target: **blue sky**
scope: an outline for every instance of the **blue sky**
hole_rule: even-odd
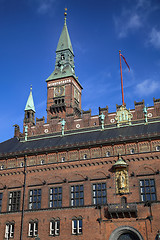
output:
[[[33,87],[33,94],[36,111],[36,117],[46,116],[46,105],[47,91],[45,79],[53,72],[55,61],[55,52],[64,21],[64,8],[68,7],[67,24],[75,56],[75,70],[80,82],[83,86],[82,105],[82,109],[87,110],[91,107],[93,115],[98,114],[98,107],[105,107],[107,104],[110,112],[116,111],[116,104],[121,104],[120,74],[119,65],[119,50],[121,50],[127,61],[131,69],[130,73],[123,61],[124,97],[128,108],[134,108],[134,101],[140,101],[144,99],[146,105],[153,105],[153,97],[160,98],[159,90],[160,82],[160,0],[154,0],[64,0],[0,0],[0,65],[1,81],[0,108],[1,112],[0,123],[0,142],[13,137],[14,131],[13,124],[19,124],[22,132],[25,105],[29,94],[31,83]]]

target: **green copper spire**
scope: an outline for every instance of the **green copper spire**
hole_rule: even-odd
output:
[[[75,75],[74,66],[74,55],[72,46],[68,31],[66,21],[66,17],[67,13],[65,12],[64,24],[59,40],[56,51],[56,58],[55,69],[51,75],[50,75],[46,81],[72,76],[77,79]],[[66,9],[65,10],[66,12]]]
[[[65,11],[64,25],[62,30],[61,35],[59,39],[59,41],[57,47],[56,52],[63,51],[69,49],[73,55],[73,50],[71,42],[69,35],[67,26],[66,22],[66,18],[67,14]]]
[[[27,101],[25,108],[25,111],[31,110],[35,112],[35,108],[32,94],[32,86],[31,84],[30,90],[30,94]]]

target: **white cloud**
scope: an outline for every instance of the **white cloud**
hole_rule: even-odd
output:
[[[119,39],[120,38],[128,37],[127,36],[130,31],[133,31],[139,29],[141,26],[142,28],[143,23],[140,15],[137,14],[139,13],[128,11],[123,11],[122,15],[119,17],[115,17],[114,20],[116,28],[118,35]]]
[[[149,39],[149,43],[151,44],[156,48],[160,48],[160,31],[159,31],[154,28],[153,28],[150,34]]]
[[[56,0],[28,0],[30,4],[35,5],[37,9],[37,12],[40,14],[45,14],[49,12],[51,10],[53,10],[54,6],[54,2],[55,4]]]
[[[154,93],[159,87],[159,85],[158,81],[153,80],[149,79],[147,79],[142,82],[136,85],[135,92],[137,94],[142,96],[146,96]]]
[[[130,17],[130,18],[127,26],[129,30],[129,28],[133,29],[138,28],[142,26],[142,22],[140,18],[141,17],[136,14],[134,14],[134,15]]]
[[[123,38],[128,36],[129,33],[140,29],[143,27],[146,27],[146,25],[150,26],[149,25],[147,22],[149,17],[152,13],[160,8],[158,4],[156,6],[156,3],[153,4],[151,0],[136,0],[135,2],[133,1],[127,9],[126,5],[125,8],[124,6],[119,16],[114,17],[115,28],[119,38]]]

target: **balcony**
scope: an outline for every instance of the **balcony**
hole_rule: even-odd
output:
[[[135,203],[124,203],[126,204],[121,205],[123,204],[108,204],[108,207],[105,208],[105,217],[109,219],[127,218],[137,218],[137,204]]]

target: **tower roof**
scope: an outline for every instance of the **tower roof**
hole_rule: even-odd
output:
[[[57,47],[56,52],[61,51],[68,49],[72,52],[73,55],[73,50],[71,42],[69,35],[67,26],[66,21],[66,14],[64,20],[64,25],[61,33]]]
[[[29,110],[33,110],[35,113],[35,108],[32,94],[32,85],[30,88],[30,94],[27,101],[25,108],[25,111]]]
[[[81,86],[79,82],[78,83],[78,79],[75,74],[74,57],[73,49],[72,46],[66,22],[66,19],[67,13],[65,12],[64,25],[59,39],[56,51],[56,57],[55,68],[51,75],[45,80],[47,81],[64,78],[69,77],[74,77],[78,84]],[[66,11],[67,9],[64,10]]]

